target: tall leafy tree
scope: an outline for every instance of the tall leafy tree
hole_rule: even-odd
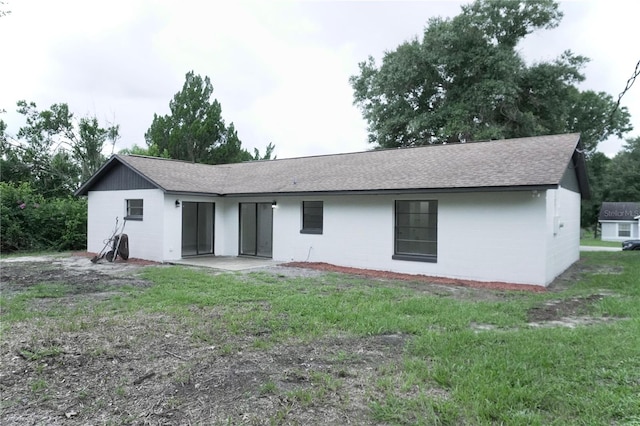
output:
[[[9,138],[3,133],[1,152],[3,170],[2,181],[9,182],[30,182],[36,191],[46,197],[67,195],[72,193],[79,183],[86,180],[101,166],[105,159],[102,151],[107,142],[115,143],[118,138],[118,125],[102,127],[95,117],[83,117],[76,121],[66,103],[55,104],[46,110],[39,110],[34,102],[18,101],[18,112],[25,116],[26,124],[20,128],[15,138]]]
[[[159,152],[166,149],[172,158],[196,162],[211,163],[213,151],[220,143],[225,131],[225,125],[221,115],[221,106],[216,99],[210,100],[213,93],[213,87],[208,77],[203,78],[192,71],[187,74],[182,90],[175,94],[170,103],[170,114],[163,116],[154,115],[153,121],[145,136],[148,146],[156,146]]]
[[[34,102],[18,101],[18,111],[26,117],[27,124],[19,130],[18,137],[24,139],[33,150],[48,153],[64,150],[69,152],[71,158],[80,169],[80,180],[85,181],[101,166],[106,158],[102,153],[106,143],[115,144],[119,137],[119,125],[111,125],[102,128],[96,117],[82,117],[77,121],[66,103],[54,104],[47,110],[39,111]]]
[[[621,151],[609,162],[607,170],[605,185],[606,185],[605,192],[606,201],[617,201],[640,202],[640,137],[627,140],[625,145]]]
[[[87,204],[85,199],[79,199],[72,196],[82,179],[86,179],[101,165],[104,158],[101,154],[105,141],[116,141],[118,134],[118,126],[101,127],[95,118],[85,117],[76,121],[66,104],[55,104],[45,111],[38,110],[36,104],[19,101],[17,110],[25,116],[26,124],[14,135],[7,134],[6,124],[0,120],[0,220],[2,224],[0,235],[0,251],[4,253],[19,250],[59,250],[82,249],[86,247]]]
[[[221,105],[216,99],[212,99],[213,87],[208,76],[204,78],[190,70],[186,75],[182,90],[176,93],[170,103],[170,114],[162,116],[155,114],[151,125],[145,135],[145,139],[150,153],[166,153],[171,158],[209,164],[231,163],[252,160],[253,156],[243,148],[233,123],[226,125],[222,115]]]
[[[593,229],[594,237],[597,237],[599,212],[603,201],[624,202],[640,202],[640,136],[632,139],[628,139],[622,150],[611,159],[600,152],[594,153],[589,159],[588,165],[589,179],[591,190],[591,199],[582,201],[582,215],[581,219],[582,227]]]
[[[598,222],[599,213],[602,201],[607,201],[607,186],[609,165],[611,161],[604,153],[596,152],[589,157],[587,170],[591,194],[590,199],[582,201],[581,212],[581,226],[586,229],[592,228],[594,233],[594,238],[597,238]]]
[[[381,66],[377,65],[372,57],[359,64],[360,72],[350,78],[354,94],[354,103],[360,107],[368,124],[370,142],[385,148],[471,140],[494,139],[580,131],[588,154],[594,152],[598,142],[612,135],[621,136],[630,129],[628,110],[618,107],[609,94],[581,91],[575,86],[585,78],[581,71],[588,59],[568,51],[552,62],[542,62],[528,66],[516,50],[517,43],[534,31],[556,27],[563,16],[554,0],[525,1],[501,0],[478,0],[463,7],[460,14],[450,19],[435,18],[428,22],[422,38],[406,42],[384,55]]]

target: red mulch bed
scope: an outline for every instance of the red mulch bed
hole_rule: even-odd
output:
[[[419,275],[396,273],[395,272],[345,267],[319,262],[291,262],[281,265],[283,266],[305,268],[356,275],[372,278],[398,280],[460,286],[482,289],[495,290],[520,291],[537,292],[545,292],[546,288],[542,286],[523,284],[519,284],[500,282],[486,282]]]
[[[162,263],[158,262],[147,260],[135,258],[129,258],[128,260],[124,260],[118,257],[114,263],[125,263],[144,266],[151,265],[158,265]],[[97,253],[89,252],[73,252],[71,256],[82,257],[86,257],[90,259],[97,255]]]

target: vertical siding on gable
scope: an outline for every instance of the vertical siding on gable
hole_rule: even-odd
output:
[[[566,170],[560,183],[560,186],[573,192],[580,193],[580,188],[576,174],[576,170],[574,166],[570,165]]]
[[[145,189],[156,189],[155,185],[139,174],[122,164],[117,164],[90,189],[93,191],[107,191],[122,190]]]

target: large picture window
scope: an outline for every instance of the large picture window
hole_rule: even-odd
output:
[[[396,201],[395,210],[395,238],[394,259],[405,260],[411,260],[431,262],[436,262],[437,258],[437,220],[438,208],[437,201],[431,200],[425,201],[421,200],[403,201]]]
[[[126,199],[126,215],[125,219],[130,220],[143,220],[143,199]]]
[[[303,201],[302,206],[302,226],[301,233],[322,234],[323,230],[323,201]]]

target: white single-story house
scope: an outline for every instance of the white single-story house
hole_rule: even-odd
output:
[[[546,286],[579,258],[580,204],[590,194],[579,134],[560,135],[442,145],[218,165],[206,165],[151,157],[113,155],[75,194],[88,197],[88,252],[99,252],[112,231],[116,217],[127,219],[126,229],[131,257],[167,262],[198,255],[257,256],[282,261],[323,262],[343,266],[482,281],[496,281]]]
[[[601,225],[601,239],[604,241],[623,241],[633,239],[640,239],[640,202],[603,202],[601,206],[599,217],[599,222]]]

